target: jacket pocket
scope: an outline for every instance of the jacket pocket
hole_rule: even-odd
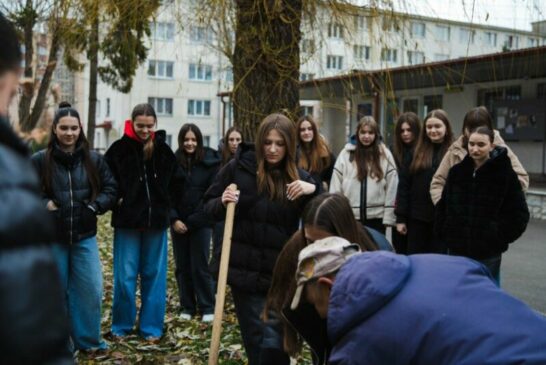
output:
[[[97,217],[95,212],[88,207],[84,205],[82,206],[81,207],[81,233],[86,233],[91,232],[96,230],[97,222]]]

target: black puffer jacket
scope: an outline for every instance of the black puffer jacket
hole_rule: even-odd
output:
[[[51,194],[44,191],[42,195],[45,207],[50,200],[56,204],[59,209],[50,213],[55,217],[57,229],[57,235],[60,242],[71,244],[96,235],[97,223],[97,214],[103,214],[114,206],[116,199],[116,191],[117,185],[109,168],[103,157],[94,151],[90,151],[90,157],[100,176],[100,191],[96,198],[92,200],[91,188],[83,160],[84,154],[82,147],[78,146],[73,154],[64,152],[57,146],[53,146],[52,155],[53,159],[52,178],[52,190]],[[40,177],[44,173],[47,155],[47,150],[42,150],[32,155],[32,161]]]
[[[207,147],[204,148],[204,158],[201,162],[194,163],[190,160],[186,168],[179,164],[177,177],[182,179],[182,183],[177,183],[174,194],[174,214],[171,218],[171,223],[175,220],[181,220],[187,227],[189,231],[195,230],[204,227],[213,225],[214,221],[211,216],[204,211],[203,206],[203,198],[205,193],[212,183],[219,169],[221,163],[221,159],[217,151]],[[187,156],[179,150],[175,153],[178,161]]]
[[[526,228],[529,218],[529,213],[524,194],[516,174],[512,168],[506,149],[501,147],[496,147],[488,161],[475,172],[472,158],[468,155],[458,164],[452,167],[442,194],[442,198],[436,208],[436,216],[435,229],[437,235],[447,246],[452,253],[478,259],[483,259],[500,254],[507,250],[509,244],[519,238]]]
[[[54,222],[44,207],[40,198],[38,179],[28,157],[27,149],[12,131],[6,119],[0,116],[0,307],[0,364],[73,364],[72,356],[67,350],[69,327],[63,308],[63,297],[56,264],[46,243],[53,242],[55,238]]]
[[[399,171],[399,181],[397,191],[396,206],[395,211],[397,223],[406,223],[410,217],[414,219],[429,223],[434,221],[434,206],[431,199],[430,192],[430,185],[432,178],[438,167],[441,161],[443,156],[440,155],[441,144],[434,144],[432,166],[426,169],[411,173],[410,168],[413,158],[413,152],[409,150],[404,153],[403,163]]]
[[[221,195],[229,184],[236,183],[240,192],[240,197],[236,208],[228,277],[228,283],[241,290],[258,293],[266,293],[270,286],[273,268],[279,254],[289,237],[297,230],[300,216],[305,205],[310,198],[320,192],[320,187],[305,170],[297,169],[301,180],[315,184],[316,189],[314,194],[302,197],[296,201],[284,203],[271,201],[267,195],[258,193],[256,178],[257,163],[253,145],[244,143],[240,145],[235,158],[222,168],[214,182],[205,195],[205,211],[211,214],[218,221],[224,220],[226,211],[221,202]],[[221,252],[216,252],[217,259]]]
[[[174,181],[176,166],[176,159],[173,152],[165,142],[165,131],[156,131],[154,151],[151,160],[144,161],[143,144],[125,135],[111,146],[106,153],[105,157],[118,184],[118,202],[113,210],[112,221],[112,226],[116,228],[139,229],[165,229],[169,226],[171,209],[171,190],[174,185]]]

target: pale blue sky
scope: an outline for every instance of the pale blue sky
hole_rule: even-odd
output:
[[[531,30],[531,22],[546,19],[546,0],[354,0],[360,5],[374,4],[384,8],[389,8],[391,3],[396,10],[401,12],[441,18],[499,26],[524,30]]]

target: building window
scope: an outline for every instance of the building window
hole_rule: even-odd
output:
[[[459,37],[459,41],[462,42],[467,43],[474,44],[475,32],[474,30],[465,28],[461,28],[460,30]]]
[[[207,81],[211,81],[212,79],[212,66],[192,63],[190,64],[189,65],[189,80]]]
[[[226,69],[225,74],[225,81],[228,82],[233,82],[233,69],[230,67]]]
[[[490,46],[497,46],[497,34],[492,32],[486,32],[485,35],[486,44]]]
[[[208,100],[190,100],[192,99],[188,100],[188,115],[197,116],[210,116],[210,106],[211,102]]]
[[[537,84],[537,98],[541,99],[546,98],[546,83],[541,83]]]
[[[434,54],[434,61],[439,62],[441,61],[445,61],[449,59],[449,55],[445,54]]]
[[[209,27],[199,26],[191,26],[190,31],[190,39],[192,42],[199,43],[211,43],[212,41],[212,32]]]
[[[440,25],[436,25],[436,30],[435,35],[436,33],[437,40],[442,41],[450,41],[450,30],[449,26]]]
[[[539,45],[538,43],[538,39],[534,38],[528,38],[528,47],[535,47]]]
[[[354,17],[354,25],[357,30],[364,30],[366,27],[368,22],[368,18],[364,16],[360,16],[356,15]]]
[[[424,63],[424,54],[423,52],[413,51],[408,51],[407,53],[408,59],[408,63],[411,65],[421,64]]]
[[[315,47],[314,40],[310,39],[303,39],[301,45],[301,49],[302,53],[304,53],[311,54],[315,52]]]
[[[174,62],[169,61],[149,60],[148,72],[148,76],[159,78],[164,78],[173,79],[173,72]]]
[[[204,136],[203,139],[203,145],[206,147],[210,147],[210,136]]]
[[[326,68],[329,69],[334,69],[341,70],[343,66],[343,58],[342,56],[338,56],[328,55],[327,58],[327,63]]]
[[[519,46],[519,37],[511,35],[506,36],[506,40],[504,46],[509,49],[517,49]]]
[[[391,16],[386,16],[385,14],[382,19],[382,30],[390,32],[396,31],[400,30],[399,29],[397,22],[398,20]]]
[[[412,22],[411,25],[411,33],[412,37],[417,38],[424,38],[425,36],[425,32],[426,26],[425,28],[425,23],[417,22]]]
[[[335,23],[329,23],[328,26],[328,37],[331,38],[343,39],[343,26],[339,24]]]
[[[418,114],[418,104],[419,106],[418,99],[416,98],[409,98],[403,100],[403,112],[412,112]]]
[[[315,74],[313,73],[300,73],[300,80],[302,81],[306,81],[313,80],[315,76]]]
[[[423,98],[423,102],[424,108],[423,115],[427,114],[431,111],[437,109],[442,109],[443,107],[443,96],[441,95],[425,95]]]
[[[168,145],[172,148],[172,136],[171,134],[167,134],[166,137],[166,141],[165,141],[167,144]]]
[[[509,100],[521,100],[521,86],[515,85],[516,86],[503,87],[487,89],[478,90],[478,96],[477,105],[484,105],[488,110],[492,111],[494,102],[498,101]]]
[[[358,45],[354,45],[353,47],[354,57],[355,59],[360,60],[369,60],[370,58],[370,47],[368,46]]]
[[[155,111],[157,115],[166,115],[170,116],[172,115],[173,107],[173,99],[171,98],[165,98],[149,97],[148,102],[153,106]]]
[[[106,98],[106,117],[109,117],[110,115],[111,109],[110,98]]]
[[[301,116],[313,116],[314,108],[313,106],[300,106],[300,110]]]
[[[381,61],[393,62],[397,62],[397,50],[393,49],[383,48],[381,52]]]
[[[151,34],[152,39],[162,41],[174,41],[174,24],[165,22],[159,22],[150,24]]]

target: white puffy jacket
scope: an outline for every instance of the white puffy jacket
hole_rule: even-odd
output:
[[[382,219],[383,224],[394,226],[396,221],[394,210],[398,180],[398,176],[395,163],[392,154],[384,144],[380,144],[381,152],[380,164],[383,171],[384,177],[379,181],[368,176],[366,180],[361,182],[358,178],[358,173],[356,164],[352,157],[356,148],[355,145],[348,143],[340,153],[335,164],[329,190],[332,193],[341,193],[349,199],[355,218],[359,220],[365,208],[366,219]],[[365,196],[361,196],[363,191],[365,191]],[[365,207],[361,205],[365,202]]]

